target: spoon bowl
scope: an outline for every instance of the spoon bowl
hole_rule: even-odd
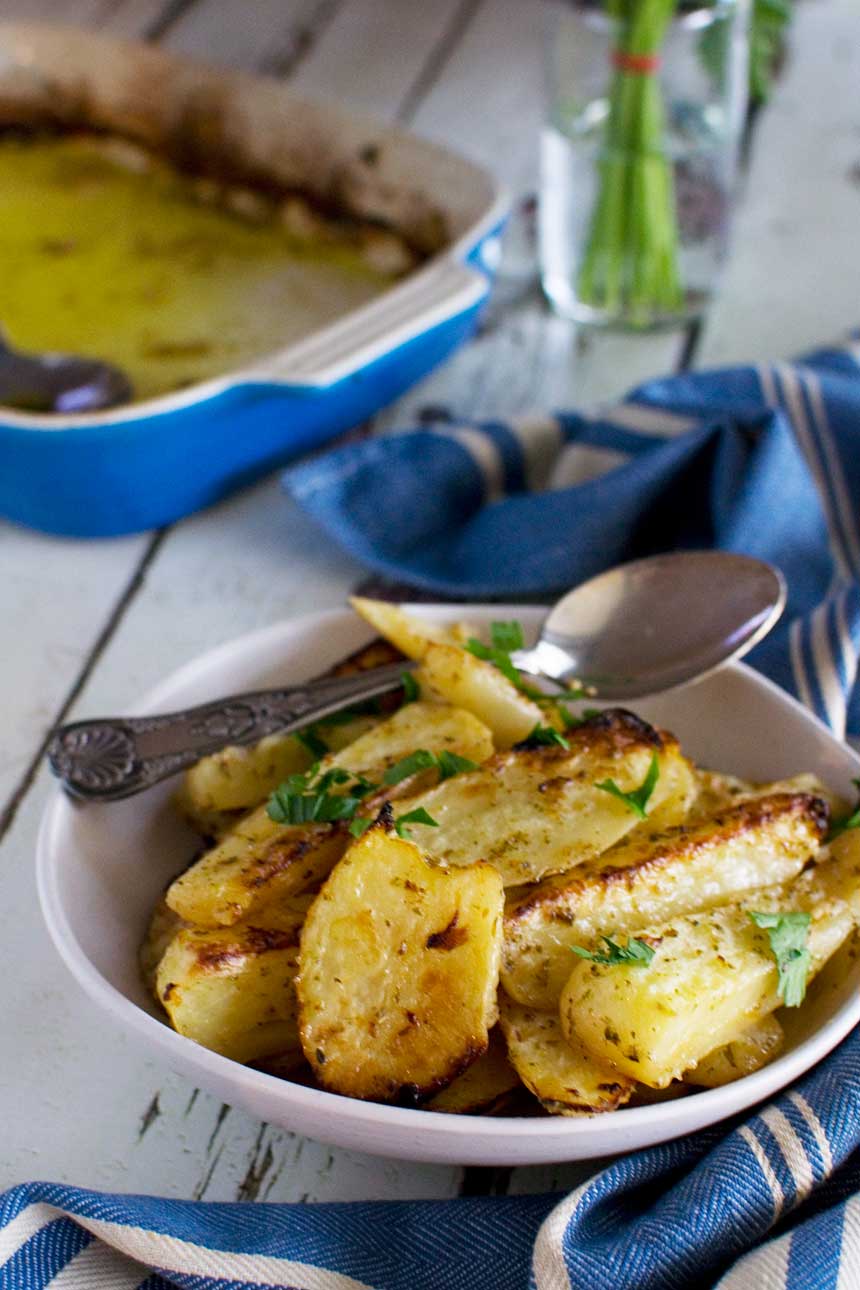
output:
[[[775,567],[754,558],[718,551],[691,551],[649,557],[610,569],[570,591],[549,611],[535,649],[517,654],[514,661],[521,669],[569,685],[575,682],[605,701],[626,701],[661,692],[707,674],[730,659],[741,658],[771,630],[785,608],[786,581]]]

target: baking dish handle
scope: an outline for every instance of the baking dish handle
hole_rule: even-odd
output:
[[[487,296],[490,284],[486,276],[471,265],[447,258],[416,274],[376,300],[285,351],[257,365],[246,374],[251,380],[282,383],[294,386],[327,387],[353,375],[379,358],[395,351],[421,335],[477,307]]]

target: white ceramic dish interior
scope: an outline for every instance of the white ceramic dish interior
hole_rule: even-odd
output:
[[[725,1088],[692,1094],[680,1100],[583,1119],[462,1117],[360,1102],[289,1083],[225,1059],[174,1033],[158,1016],[137,975],[136,954],[151,909],[166,882],[187,863],[194,839],[176,820],[169,804],[170,782],[123,804],[77,809],[57,791],[46,812],[38,841],[38,885],[44,915],[59,953],[94,1003],[93,1026],[101,1011],[187,1079],[268,1122],[341,1147],[407,1159],[461,1164],[516,1165],[584,1159],[629,1151],[694,1131],[750,1107],[796,1078],[829,1052],[860,1019],[860,964],[841,959],[816,982],[783,1055],[770,1066]],[[773,779],[804,770],[814,771],[833,788],[851,797],[851,777],[860,774],[860,759],[787,695],[743,665],[731,665],[703,681],[634,705],[642,715],[672,730],[696,761],[756,779]],[[176,672],[134,708],[136,712],[169,711],[235,691],[308,678],[366,642],[371,633],[345,609],[281,623],[218,648]],[[416,608],[437,619],[467,618],[477,623],[517,616],[530,631],[537,628],[543,612],[534,608]]]

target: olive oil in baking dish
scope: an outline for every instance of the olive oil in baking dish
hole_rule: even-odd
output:
[[[0,137],[0,323],[14,345],[33,351],[65,351],[118,363],[131,379],[137,399],[163,394],[235,369],[302,337],[376,296],[413,265],[411,252],[399,238],[382,230],[323,219],[300,197],[275,198],[242,188],[180,174],[170,164],[118,139],[72,134]]]

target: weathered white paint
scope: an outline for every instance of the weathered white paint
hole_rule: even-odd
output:
[[[829,0],[797,5],[786,71],[757,126],[751,172],[743,193],[734,232],[734,243],[721,293],[716,302],[699,359],[700,365],[788,357],[825,344],[860,324],[860,260],[856,251],[860,224],[860,113],[857,93],[860,82],[860,25],[856,0]]]

